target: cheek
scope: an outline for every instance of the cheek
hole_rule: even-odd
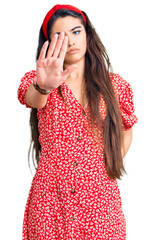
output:
[[[85,50],[87,49],[87,43],[86,36],[82,36],[81,39],[81,45],[84,51]]]
[[[84,45],[84,49],[86,53],[87,47],[87,41],[85,39]]]

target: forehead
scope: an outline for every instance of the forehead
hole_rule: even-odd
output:
[[[71,16],[67,16],[65,17],[61,17],[56,20],[52,27],[51,32],[52,33],[64,31],[69,31],[74,28],[74,27],[79,26],[83,28],[85,27],[82,24],[80,19],[78,18],[76,18]]]

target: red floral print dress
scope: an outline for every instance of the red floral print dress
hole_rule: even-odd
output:
[[[38,126],[40,134],[39,139],[41,146],[41,153],[37,169],[32,181],[25,209],[23,224],[23,235],[22,240],[74,240],[98,240],[102,239],[107,240],[126,240],[126,223],[122,208],[120,193],[118,186],[117,180],[111,180],[108,176],[105,168],[104,159],[104,151],[102,135],[102,131],[95,124],[92,131],[88,104],[84,109],[77,100],[69,88],[66,83],[62,83],[61,88],[65,103],[59,94],[58,89],[54,89],[49,95],[45,107],[37,110]],[[133,93],[130,85],[117,74],[113,74],[112,81],[115,92],[119,102],[122,118],[124,130],[128,130],[137,122],[137,118],[134,114]],[[21,103],[26,105],[26,107],[31,107],[26,103],[25,94],[29,85],[36,81],[36,72],[32,71],[25,74],[21,81],[18,91],[18,98]],[[106,107],[103,98],[101,98],[100,105],[100,111],[104,119],[106,112]]]

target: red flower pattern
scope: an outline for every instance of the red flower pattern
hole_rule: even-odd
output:
[[[62,93],[66,101],[67,106],[60,96],[57,89],[52,90],[48,97],[46,105],[37,111],[38,120],[38,124],[40,135],[39,139],[41,146],[41,154],[37,169],[32,181],[25,209],[23,224],[23,240],[52,240],[56,239],[63,240],[85,240],[98,240],[102,239],[107,240],[126,240],[126,223],[122,208],[120,193],[118,186],[117,180],[111,180],[107,174],[104,163],[104,150],[102,136],[102,132],[95,124],[93,132],[89,113],[89,107],[86,105],[84,109],[68,87],[66,83],[61,84]],[[128,130],[137,122],[137,118],[134,113],[133,94],[130,84],[117,74],[113,74],[112,81],[115,92],[119,103],[124,130]],[[21,81],[18,91],[18,98],[21,103],[26,105],[26,107],[31,107],[26,103],[25,94],[29,85],[36,81],[36,72],[32,71],[25,74]],[[105,117],[106,111],[106,107],[103,98],[101,98],[100,107],[100,111],[103,117]]]

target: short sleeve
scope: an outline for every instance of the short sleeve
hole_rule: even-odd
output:
[[[36,82],[36,71],[32,70],[32,71],[26,73],[23,78],[22,78],[17,92],[17,96],[20,103],[24,105],[28,108],[30,108],[32,107],[27,104],[25,95],[28,88],[33,82]]]
[[[127,81],[117,74],[114,74],[114,81],[115,89],[117,93],[119,101],[120,108],[122,119],[123,126],[123,130],[129,130],[136,122],[137,124],[138,119],[136,115],[135,116],[135,111],[133,99],[133,91],[131,86]]]

